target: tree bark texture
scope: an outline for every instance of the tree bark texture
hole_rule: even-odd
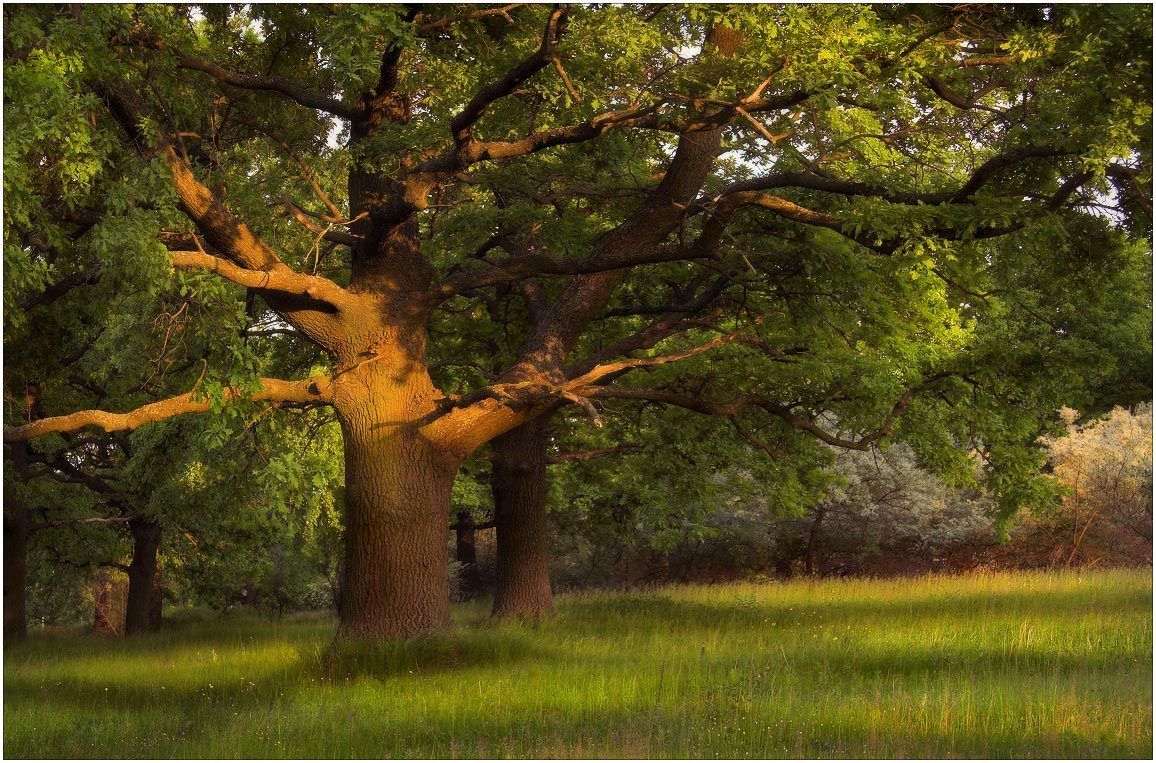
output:
[[[159,624],[153,615],[156,582],[158,569],[158,553],[162,537],[162,526],[153,520],[138,518],[129,522],[130,531],[133,537],[133,557],[128,569],[128,588],[125,613],[125,635],[145,634],[155,631]]]
[[[452,483],[460,461],[426,438],[420,430],[421,418],[432,410],[433,389],[423,365],[398,361],[399,354],[387,353],[380,362],[357,367],[341,377],[335,403],[342,426],[346,464],[345,559],[341,600],[339,609],[341,633],[346,638],[403,638],[422,632],[449,628],[448,539]]]
[[[4,629],[4,643],[8,644],[25,639],[27,635],[27,546],[31,523],[31,514],[22,501],[10,501],[5,507],[3,529],[4,550],[3,571]]]
[[[493,611],[495,617],[511,616],[535,618],[552,612],[552,596],[549,576],[546,516],[546,475],[548,435],[546,416],[538,416],[493,439],[492,479],[491,483],[495,506],[495,522],[497,541],[497,581]]]

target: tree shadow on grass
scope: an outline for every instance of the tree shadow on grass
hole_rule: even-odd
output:
[[[1068,653],[1030,644],[978,644],[946,639],[888,643],[800,646],[797,632],[791,654],[767,648],[767,619],[786,634],[822,622],[860,623],[876,632],[957,618],[962,624],[991,613],[1041,623],[1087,613],[1137,615],[1136,596],[1088,598],[1084,593],[1048,593],[1036,596],[997,594],[884,602],[823,600],[801,610],[764,600],[697,602],[652,595],[597,601],[560,601],[558,617],[533,627],[510,624],[484,625],[408,642],[342,647],[328,663],[323,656],[332,632],[327,627],[247,628],[225,632],[200,629],[108,644],[111,656],[153,658],[216,647],[228,661],[233,647],[292,645],[295,655],[244,673],[213,667],[226,685],[208,685],[195,666],[184,666],[184,686],[174,675],[85,677],[49,685],[40,677],[52,672],[49,649],[16,650],[6,658],[5,697],[8,718],[21,717],[18,734],[6,722],[5,753],[10,757],[378,757],[483,757],[502,755],[529,757],[663,757],[1046,756],[1055,757],[1136,756],[1144,740],[1094,739],[1086,735],[1022,731],[969,741],[956,733],[890,728],[891,741],[878,742],[879,731],[850,717],[832,732],[785,725],[755,741],[727,729],[741,702],[767,702],[789,689],[798,713],[831,696],[864,702],[867,688],[897,681],[905,687],[968,687],[971,674],[1006,685],[1051,686],[1083,673],[1102,683],[1151,671],[1150,657],[1096,652]],[[496,690],[486,682],[509,680],[513,685],[533,674],[537,693]],[[91,642],[55,651],[57,661],[96,656]],[[719,654],[699,645],[722,630],[732,636]],[[400,710],[381,696],[400,692],[413,701]],[[671,699],[671,675],[689,676]],[[670,644],[669,656],[646,653],[647,647]],[[476,683],[478,697],[457,696]],[[744,633],[757,636],[744,647]]]

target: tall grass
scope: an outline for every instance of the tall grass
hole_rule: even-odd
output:
[[[771,758],[816,757],[1150,758],[1152,754],[1152,573],[1115,571],[1090,574],[1040,574],[665,588],[627,595],[589,594],[560,597],[557,616],[536,626],[488,623],[484,602],[458,608],[454,633],[401,644],[330,650],[334,623],[319,619],[276,622],[241,621],[183,626],[154,637],[121,641],[87,637],[39,637],[5,653],[4,754],[9,757],[304,757],[580,757]]]

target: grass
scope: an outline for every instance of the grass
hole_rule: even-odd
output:
[[[630,595],[590,594],[559,597],[557,616],[537,626],[488,623],[483,602],[456,609],[457,629],[449,635],[328,655],[334,624],[323,618],[188,624],[145,639],[107,640],[89,636],[36,637],[4,654],[4,756],[11,758],[278,758],[485,758],[489,757],[696,758],[1152,758],[1152,576],[1150,570],[1065,574],[1032,574],[667,588]]]

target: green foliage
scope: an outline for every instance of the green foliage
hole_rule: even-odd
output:
[[[607,527],[621,528],[635,546],[658,550],[710,541],[773,516],[800,516],[838,492],[826,440],[875,438],[953,488],[985,486],[1003,517],[1055,502],[1038,438],[1057,431],[1064,404],[1094,413],[1151,397],[1151,201],[1151,8],[1137,5],[973,7],[826,5],[626,5],[570,7],[556,59],[484,109],[470,129],[476,141],[512,141],[643,106],[657,117],[646,129],[610,129],[593,141],[552,147],[432,180],[416,217],[421,247],[438,277],[494,265],[528,246],[556,257],[582,259],[642,205],[667,171],[683,123],[730,109],[721,153],[676,234],[679,245],[694,242],[736,181],[796,172],[865,184],[866,193],[831,193],[799,184],[769,189],[781,209],[806,209],[808,220],[754,206],[737,209],[719,246],[692,259],[631,268],[570,354],[571,363],[635,334],[714,277],[725,278],[723,293],[680,333],[635,356],[680,352],[747,325],[745,336],[709,353],[624,375],[615,383],[722,405],[746,394],[773,403],[722,419],[606,402],[601,432],[570,415],[555,434],[560,451],[638,443],[635,453],[556,468],[550,510],[580,541],[598,549]],[[6,425],[25,421],[24,387],[39,384],[46,416],[90,408],[124,411],[193,389],[212,415],[135,432],[100,472],[124,485],[126,502],[174,528],[173,562],[223,603],[236,588],[292,564],[245,550],[306,547],[330,570],[343,471],[336,428],[309,415],[287,420],[261,405],[225,405],[225,388],[254,391],[260,377],[329,374],[332,365],[253,293],[209,273],[173,273],[165,248],[193,232],[162,162],[140,158],[163,132],[198,179],[291,268],[349,283],[353,255],[317,231],[348,232],[350,178],[356,169],[383,189],[455,145],[448,125],[477,95],[538,49],[551,6],[531,5],[471,18],[478,6],[28,6],[5,10],[4,275]],[[521,288],[533,285],[548,306],[572,280],[546,277],[458,294],[428,319],[430,372],[445,393],[466,393],[500,378],[518,356],[534,319]],[[357,126],[270,89],[239,87],[182,64],[182,56],[210,61],[231,72],[293,83],[349,111],[388,94],[404,102],[388,124]],[[91,494],[16,476],[22,496],[76,519],[100,510]],[[150,112],[135,138],[113,119],[103,94],[110,83],[134,87]],[[490,501],[475,458],[453,487],[456,506],[483,517]],[[86,443],[54,436],[37,445],[42,456],[80,458]],[[743,43],[726,55],[703,41],[719,26],[738,32]],[[396,91],[377,93],[385,53],[399,54]],[[739,112],[760,95],[790,100],[790,107]],[[967,194],[958,194],[992,160],[998,166]],[[1086,173],[1088,186],[1076,196],[1059,193]],[[1023,163],[1005,161],[1029,146],[1041,154]],[[124,556],[120,543],[103,539],[99,553]],[[951,202],[905,203],[904,193]]]

